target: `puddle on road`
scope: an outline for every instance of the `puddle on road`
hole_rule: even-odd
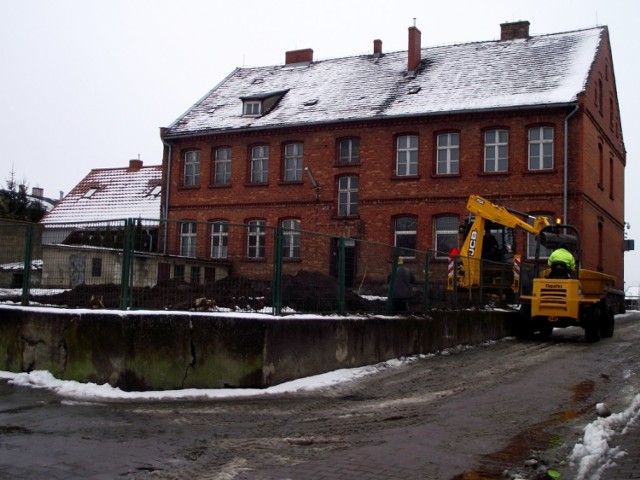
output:
[[[532,457],[532,451],[545,451],[562,445],[562,439],[547,430],[584,414],[593,408],[595,404],[589,400],[595,389],[595,382],[588,379],[573,386],[569,389],[572,393],[571,401],[572,405],[570,409],[552,414],[547,420],[530,426],[525,430],[514,436],[502,450],[483,456],[480,461],[480,465],[476,470],[455,476],[450,480],[503,480],[505,470],[524,466],[524,462]]]

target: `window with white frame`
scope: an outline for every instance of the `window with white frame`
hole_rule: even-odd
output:
[[[256,100],[245,100],[243,104],[243,115],[250,116],[257,116],[261,114],[262,101]]]
[[[211,258],[227,258],[228,254],[228,221],[216,221],[211,224]]]
[[[183,222],[181,225],[180,248],[180,254],[183,256],[192,257],[196,257],[196,222]]]
[[[252,220],[247,222],[247,258],[257,259],[261,259],[265,257],[265,249],[266,237],[265,220]]]
[[[339,145],[339,163],[345,164],[360,163],[359,149],[359,138],[349,138],[340,140]]]
[[[485,131],[484,138],[484,171],[488,173],[505,172],[508,170],[508,130],[503,129]]]
[[[395,218],[394,225],[394,246],[400,248],[399,255],[405,258],[415,258],[415,253],[417,238],[417,218],[413,216],[401,216]]]
[[[254,146],[251,150],[251,170],[250,175],[251,183],[268,183],[269,146]]]
[[[359,180],[358,176],[345,176],[338,179],[338,216],[353,216],[357,215],[358,209],[358,186]]]
[[[413,176],[418,174],[418,135],[403,135],[397,137],[396,146],[396,176]]]
[[[183,177],[185,186],[195,186],[199,184],[200,166],[200,151],[189,151],[185,152],[184,163],[184,172]]]
[[[302,180],[303,162],[303,143],[291,143],[284,146],[284,181],[293,181],[298,182]]]
[[[529,157],[529,170],[535,170],[552,169],[554,161],[553,156],[553,141],[554,131],[553,127],[534,127],[529,129],[528,135]]]
[[[459,133],[445,133],[437,135],[437,159],[436,174],[459,174]]]
[[[296,259],[300,258],[300,220],[293,219],[282,220],[282,233],[283,237],[282,242],[282,248],[283,258],[288,259]]]
[[[527,233],[527,258],[531,259],[535,258],[535,251],[537,242],[536,240],[536,236],[530,233]],[[545,216],[551,225],[553,221],[553,215],[545,214],[532,214],[526,221],[532,226],[535,219],[530,217],[541,216]],[[540,244],[540,258],[543,259],[548,258],[552,252],[552,250]]]
[[[435,218],[434,225],[435,242],[436,258],[447,258],[452,248],[458,246],[458,236],[459,220],[457,216],[453,215],[443,215]]]
[[[229,185],[231,181],[231,158],[232,152],[231,148],[224,147],[226,148],[218,148],[215,150],[214,161],[214,185]]]

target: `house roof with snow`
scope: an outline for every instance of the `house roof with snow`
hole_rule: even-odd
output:
[[[577,101],[577,95],[585,89],[589,73],[604,36],[609,35],[606,26],[574,31],[530,37],[528,33],[529,21],[502,25],[502,40],[420,48],[420,30],[416,43],[410,38],[413,29],[409,28],[409,51],[381,53],[381,41],[374,42],[374,53],[313,62],[311,49],[288,52],[285,65],[250,68],[237,68],[163,132],[165,138],[238,130],[442,114],[445,113],[569,104]],[[242,105],[251,100],[264,100],[265,110],[259,115],[247,115]],[[524,34],[505,35],[505,26],[525,27]],[[415,64],[411,66],[412,56],[417,57]]]
[[[52,210],[47,213],[40,223],[47,224],[73,222],[92,222],[131,218],[156,219],[160,218],[162,166],[144,166],[141,160],[131,160],[128,168],[108,168],[92,169],[88,175],[65,196]]]

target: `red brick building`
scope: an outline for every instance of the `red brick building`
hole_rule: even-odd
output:
[[[316,61],[310,49],[287,52],[284,65],[236,69],[170,126],[162,129],[164,190],[163,215],[171,220],[186,220],[170,227],[166,246],[167,252],[207,258],[232,254],[241,261],[269,260],[273,249],[250,234],[241,235],[225,230],[225,223],[284,227],[434,251],[433,260],[445,259],[450,248],[459,243],[457,228],[467,215],[465,204],[471,192],[524,212],[562,218],[582,231],[582,267],[616,275],[619,288],[623,285],[624,175],[626,156],[621,128],[612,56],[607,27],[529,37],[529,22],[502,23],[500,40],[421,48],[421,31],[409,27],[408,51],[385,53],[380,40],[374,40],[372,54]],[[295,252],[304,261],[330,264],[330,252],[299,243]],[[527,239],[521,233],[518,248],[527,257]],[[203,229],[200,220],[218,222]]]

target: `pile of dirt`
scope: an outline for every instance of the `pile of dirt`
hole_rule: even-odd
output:
[[[177,279],[172,279],[158,284],[153,287],[133,288],[131,293],[133,309],[193,311],[213,311],[219,309],[225,309],[251,311],[261,311],[272,304],[273,286],[271,281],[260,280],[231,276],[207,285],[193,285]],[[301,312],[334,313],[339,310],[338,282],[335,278],[318,272],[301,271],[294,275],[284,275],[281,284],[283,309]],[[116,309],[120,308],[121,286],[113,284],[108,285],[82,285],[55,295],[33,296],[29,299],[35,302],[72,308],[99,308]],[[351,312],[370,313],[385,312],[385,301],[368,301],[350,290],[346,289],[344,302],[346,310]]]

